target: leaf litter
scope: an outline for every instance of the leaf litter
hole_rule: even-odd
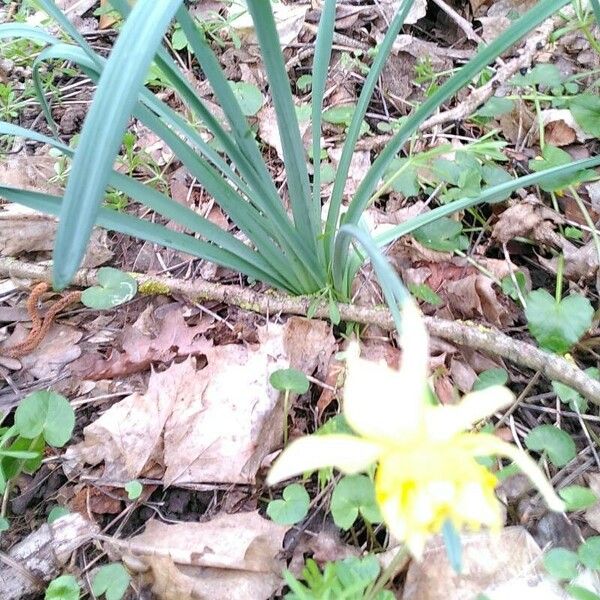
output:
[[[170,524],[135,516],[124,541],[102,540],[105,550],[125,563],[158,598],[221,597],[265,598],[281,593],[285,529],[256,513],[262,471],[280,442],[284,425],[282,397],[267,382],[274,369],[293,367],[316,379],[310,394],[292,401],[289,419],[291,436],[313,430],[335,411],[344,372],[343,362],[333,359],[336,340],[326,324],[296,318],[256,327],[231,310],[214,307],[218,314],[192,314],[178,302],[171,305],[137,300],[134,317],[60,318],[36,351],[3,369],[24,386],[69,377],[76,379],[81,396],[79,442],[70,446],[60,465],[76,482],[58,495],[87,518],[108,525],[107,516],[137,511],[122,488],[136,478],[145,482],[140,506],[174,498],[188,487],[223,495],[207,508],[174,514],[179,518],[203,519],[203,523]],[[564,275],[573,291],[584,289],[598,276],[598,257],[593,240],[584,229],[581,240],[564,236],[565,228],[586,225],[567,194],[557,199],[563,215],[538,194],[517,196],[486,213],[485,236],[469,232],[468,258],[429,247],[409,236],[392,247],[390,257],[407,283],[430,288],[442,301],[422,304],[425,313],[446,318],[469,319],[504,330],[523,323],[522,307],[510,301],[499,282],[516,270],[524,275],[524,294],[545,284],[558,268],[557,251],[564,255]],[[380,98],[369,107],[368,130],[353,160],[348,194],[359,182],[389,135],[379,123],[390,125],[444,79],[436,74],[454,68],[475,52],[446,13],[423,0],[416,2],[407,23],[419,23],[400,34],[381,80]],[[540,567],[541,548],[522,528],[509,528],[494,542],[477,535],[466,542],[466,575],[458,579],[445,564],[442,546],[436,539],[425,565],[410,564],[402,598],[430,598],[485,592],[490,599],[520,597],[564,598]],[[353,108],[364,72],[360,63],[382,35],[398,0],[384,0],[374,9],[346,3],[338,6],[335,55],[338,66],[329,82],[325,109]],[[575,155],[587,151],[591,136],[567,107],[547,108],[536,115],[531,104],[518,101],[510,111],[489,121],[511,145],[504,150],[514,174],[537,155],[542,132],[546,143]],[[452,405],[459,390],[470,391],[483,371],[500,367],[491,357],[439,340],[433,340],[431,365],[439,400]],[[111,263],[204,276],[218,281],[231,275],[208,265],[193,265],[184,254],[131,246],[119,236],[109,239],[98,237],[98,255],[87,266]],[[5,205],[0,212],[0,251],[4,257],[34,252],[37,260],[48,259],[57,222]],[[137,123],[135,148],[142,148],[166,172],[166,184],[176,200],[205,213],[222,228],[232,228],[227,218],[172,161],[170,150]],[[314,12],[308,3],[277,3],[277,27],[296,77],[311,71],[301,51],[311,47]],[[318,525],[301,539],[287,566],[299,577],[304,563],[303,549],[321,564],[355,555],[359,549],[316,510]],[[252,47],[253,27],[243,15],[230,24],[242,47],[225,49],[221,55],[230,76],[266,91],[264,75]],[[493,39],[530,2],[470,0],[470,8],[485,41]],[[403,222],[408,216],[429,210],[424,202],[393,191],[371,208],[368,216],[377,227]],[[24,176],[33,187],[52,176],[53,161],[44,155],[20,157],[0,167],[0,180],[21,184]],[[537,411],[535,398],[514,412],[516,430],[525,432],[539,422],[555,422],[576,435],[581,429],[575,416],[557,412],[552,400]],[[273,171],[281,173],[281,147],[272,104],[265,93],[261,110],[250,119],[261,141],[272,147]],[[557,64],[592,65],[594,60],[581,35],[570,34],[556,42]],[[382,331],[370,326],[364,333],[364,353],[397,365],[402,356]],[[324,123],[326,161],[335,168],[345,134],[345,123]],[[98,31],[92,2],[65,2],[81,31]],[[368,269],[358,298],[369,304],[380,303],[381,295]],[[476,139],[487,127],[480,122],[454,125],[451,134]],[[590,507],[574,525],[600,530],[597,506]],[[221,2],[196,3],[195,9],[206,18],[222,9]],[[511,369],[511,382],[528,391],[529,374]],[[6,346],[26,338],[27,326],[14,326]],[[294,90],[300,114],[310,97],[310,88]],[[79,113],[68,108],[59,122],[66,135],[76,132],[66,122]],[[595,182],[584,186],[584,199],[597,208]],[[9,282],[10,309],[19,309],[14,282]],[[207,105],[222,121],[222,112],[207,94]],[[189,77],[197,89],[207,89],[190,68]],[[305,145],[310,143],[309,121],[302,120]],[[145,524],[145,532],[132,538],[133,525]],[[100,29],[115,25],[100,15]],[[504,426],[498,433],[513,440],[511,430]],[[512,88],[500,86],[499,97],[510,94]],[[550,53],[544,49],[539,62],[549,62]],[[223,12],[225,19],[233,16],[234,5]],[[461,220],[475,226],[482,224],[460,215]],[[225,32],[218,43],[232,45]],[[522,521],[531,529],[526,509]],[[538,396],[548,390],[538,385]]]

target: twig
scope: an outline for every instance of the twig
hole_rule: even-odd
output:
[[[480,43],[485,43],[483,39],[475,32],[471,24],[443,0],[433,0],[434,3],[454,21],[457,26],[461,29],[468,39]]]
[[[500,356],[516,364],[538,371],[550,380],[557,380],[571,387],[596,404],[600,405],[600,382],[593,379],[580,369],[560,356],[543,351],[528,343],[514,339],[496,330],[477,325],[431,317],[425,317],[426,323],[431,334],[457,344]],[[187,281],[161,276],[130,273],[138,282],[140,293],[149,295],[168,294],[180,294],[196,302],[208,300],[219,301],[261,314],[289,314],[306,315],[314,299],[310,297],[293,297],[277,292],[259,292],[241,286],[212,283],[201,280]],[[339,304],[339,313],[343,321],[375,325],[388,330],[394,329],[393,320],[387,308]],[[2,257],[0,261],[0,275],[44,281],[51,281],[51,266],[23,262],[11,257]],[[86,269],[78,271],[73,280],[74,285],[85,287],[97,284],[97,270]],[[313,314],[318,318],[329,319],[329,305],[324,301]]]
[[[532,35],[528,38],[519,54],[498,68],[495,75],[484,85],[474,90],[455,107],[432,116],[421,124],[420,131],[426,130],[438,125],[461,120],[472,114],[477,108],[491,98],[496,90],[505,83],[522,68],[530,68],[538,52],[544,49],[548,42],[550,36],[562,21],[562,17],[554,17],[544,21]]]

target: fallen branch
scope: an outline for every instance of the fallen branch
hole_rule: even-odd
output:
[[[47,582],[59,575],[75,550],[89,542],[98,532],[98,527],[77,513],[73,513],[60,518],[51,524],[44,524],[11,548],[8,554],[0,553],[0,597],[4,600],[16,600],[36,594],[37,598],[41,594]]]
[[[560,356],[543,351],[526,342],[515,340],[496,330],[477,325],[426,316],[426,323],[431,335],[465,346],[499,356],[519,365],[541,372],[547,379],[559,381],[574,389],[591,401],[600,405],[600,382],[590,377],[580,369]],[[264,315],[283,314],[306,315],[313,301],[312,297],[293,297],[276,292],[258,292],[242,286],[212,283],[201,280],[186,281],[169,277],[130,273],[138,282],[140,293],[148,295],[171,294],[180,294],[195,302],[210,300],[222,302]],[[375,325],[391,331],[395,327],[388,308],[340,304],[339,310],[342,321]],[[0,258],[0,275],[43,281],[51,281],[51,266],[29,263],[8,257]],[[97,284],[97,270],[83,269],[78,272],[73,280],[74,285],[85,287]],[[316,308],[314,317],[329,319],[329,305],[325,302]]]

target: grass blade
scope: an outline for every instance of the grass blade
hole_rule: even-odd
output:
[[[93,102],[84,124],[77,153],[74,159],[61,210],[61,216],[55,244],[53,276],[55,288],[60,289],[66,286],[81,262],[112,167],[130,114],[136,103],[139,91],[161,38],[182,0],[167,0],[157,3],[152,0],[138,0],[115,45],[101,77]]]
[[[332,190],[324,237],[327,250],[326,255],[330,257],[333,247],[335,234],[338,224],[343,195],[355,147],[360,135],[360,129],[370,101],[378,80],[387,60],[397,36],[415,0],[404,0],[390,24],[385,36],[377,51],[375,58],[364,83],[346,135]]]
[[[281,50],[279,38],[270,3],[263,0],[248,0],[247,5],[252,17],[260,46],[276,114],[286,169],[291,207],[296,227],[304,241],[317,256],[317,238],[320,233],[320,224],[314,220],[314,213],[311,207],[311,196],[306,157],[293,101],[290,84]]]

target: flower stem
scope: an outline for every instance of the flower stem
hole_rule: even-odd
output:
[[[364,600],[374,600],[376,597],[395,576],[398,570],[406,557],[407,553],[406,547],[403,545],[399,547],[397,552],[387,567],[383,571],[370,590],[365,593]]]

